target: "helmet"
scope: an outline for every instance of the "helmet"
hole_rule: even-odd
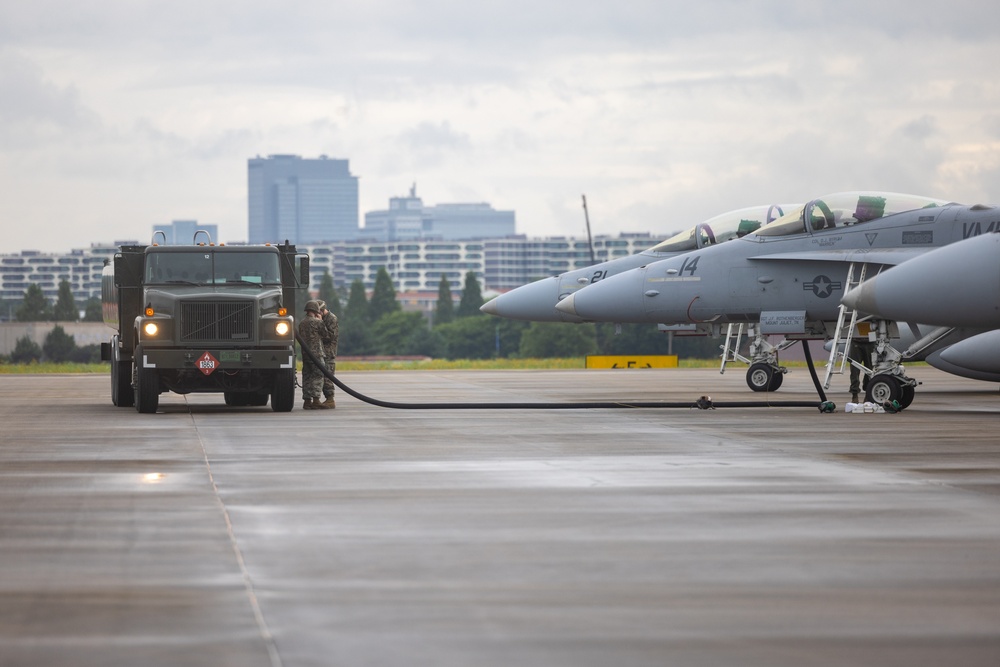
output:
[[[319,314],[321,309],[319,301],[315,300],[310,300],[305,303],[304,310],[308,312],[311,311]]]
[[[316,301],[319,307],[319,310],[322,311],[322,310],[327,308],[326,304],[324,300],[318,299]]]

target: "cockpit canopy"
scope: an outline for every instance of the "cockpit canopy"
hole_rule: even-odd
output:
[[[677,234],[650,248],[644,253],[673,253],[686,252],[747,235],[782,216],[785,209],[794,205],[772,205],[751,207],[728,212],[709,219]]]
[[[948,205],[948,201],[915,195],[878,192],[844,192],[829,195],[811,201],[790,211],[766,227],[756,232],[760,237],[781,236],[811,233],[822,230],[853,226],[906,211]]]

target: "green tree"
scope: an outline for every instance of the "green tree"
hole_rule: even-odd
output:
[[[389,273],[385,267],[380,267],[377,273],[369,306],[369,317],[371,322],[376,322],[385,315],[399,311],[401,307],[396,298],[396,291]]]
[[[583,356],[596,353],[597,347],[595,327],[591,324],[573,324],[533,322],[521,336],[520,356],[526,358],[566,358]]]
[[[344,312],[344,316],[345,320],[366,322],[370,321],[369,312],[369,304],[364,284],[360,278],[356,278],[351,285],[348,300]]]
[[[464,317],[435,328],[435,332],[440,333],[445,345],[445,356],[449,359],[486,359],[493,358],[496,353],[496,335],[495,318],[489,317]]]
[[[417,333],[428,328],[426,320],[422,314],[415,312],[405,312],[399,311],[385,315],[372,325],[371,334],[376,353],[384,355],[405,355],[416,354],[413,342]]]
[[[434,329],[426,327],[427,326],[414,330],[410,338],[406,340],[406,345],[403,349],[402,354],[415,355],[421,355],[433,358],[445,357],[445,343],[441,335]]]
[[[66,280],[62,280],[59,285],[57,299],[53,311],[53,320],[61,322],[75,322],[79,320],[79,312],[72,292],[70,283]]]
[[[327,309],[339,318],[343,314],[339,296],[335,288],[332,277],[328,271],[324,271],[319,288],[318,297],[327,304]]]
[[[443,273],[439,282],[438,290],[438,294],[433,322],[435,326],[448,323],[454,320],[455,311],[452,294],[450,287],[450,283]]]
[[[50,302],[39,285],[32,283],[26,289],[22,303],[16,312],[17,321],[23,322],[46,321],[51,321],[52,317],[52,310]]]
[[[531,323],[524,321],[512,320],[504,318],[487,317],[486,320],[494,322],[495,335],[499,344],[499,357],[516,357],[520,356],[520,348],[522,335],[528,328]]]
[[[46,359],[50,361],[58,363],[70,360],[76,350],[75,338],[67,333],[60,325],[56,325],[49,333],[46,337],[43,343],[42,350]]]
[[[616,325],[609,323],[599,323],[597,327],[597,338],[599,353],[613,355],[641,354],[660,355],[668,353],[669,340],[667,334],[658,330],[656,324],[623,324],[620,329],[620,333],[616,333]]]
[[[41,358],[43,353],[41,347],[26,335],[16,341],[15,347],[10,356],[11,363],[27,364],[33,362],[38,362]]]
[[[673,343],[673,353],[680,358],[713,359],[721,359],[721,351],[720,346],[725,342],[721,337],[703,336],[674,336]]]
[[[348,300],[343,316],[340,320],[340,333],[338,349],[338,355],[362,355],[374,353],[374,346],[370,334],[369,304],[363,282],[359,279],[355,279],[352,283]]]
[[[96,344],[89,344],[91,345],[77,346],[74,350],[69,361],[80,363],[101,363],[101,354],[100,345]]]
[[[484,303],[479,283],[474,272],[470,271],[466,273],[463,290],[458,308],[456,314],[457,318],[461,318],[470,316],[483,315],[479,309]]]
[[[90,297],[85,304],[85,313],[82,321],[91,322],[99,322],[103,321],[103,317],[102,304],[100,299],[96,297]]]

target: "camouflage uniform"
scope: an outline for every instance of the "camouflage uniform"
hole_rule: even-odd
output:
[[[328,311],[321,317],[325,330],[322,338],[324,355],[326,366],[331,374],[335,374],[337,352],[339,337],[339,324],[337,316]],[[329,377],[324,376],[323,391],[324,396],[328,399],[333,399],[336,385]],[[320,302],[321,308],[326,309],[325,303]]]
[[[308,349],[322,365],[324,360],[322,337],[325,331],[322,320],[307,315],[299,324],[299,335],[302,345]],[[303,354],[303,372],[302,391],[303,399],[307,401],[319,398],[322,391],[324,377],[321,370],[311,361],[307,355]]]

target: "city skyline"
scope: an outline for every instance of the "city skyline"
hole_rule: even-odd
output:
[[[372,211],[416,181],[427,201],[490,202],[499,210],[517,210],[519,233],[537,236],[581,234],[585,228],[580,196],[586,194],[594,233],[679,229],[727,210],[770,201],[799,201],[841,190],[878,189],[947,198],[969,204],[996,202],[1000,168],[1000,89],[991,67],[1000,54],[992,29],[1000,15],[1000,6],[974,0],[792,3],[778,0],[744,3],[721,0],[680,4],[635,0],[627,3],[494,1],[465,5],[445,0],[427,5],[377,2],[344,6],[307,0],[288,7],[252,0],[194,4],[100,4],[86,7],[63,0],[0,5],[0,169],[5,187],[0,203],[0,254],[30,248],[57,253],[101,239],[140,238],[152,224],[190,218],[218,225],[222,238],[247,241],[246,163],[251,156],[286,153],[347,158],[359,180],[359,211]]]

